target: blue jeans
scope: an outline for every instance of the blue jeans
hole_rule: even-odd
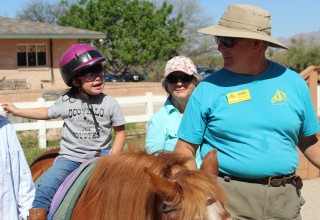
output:
[[[81,163],[62,157],[59,157],[53,164],[42,176],[37,189],[36,188],[36,193],[35,198],[32,205],[33,208],[40,208],[48,210],[50,209],[51,202],[55,194],[62,182],[66,179],[69,174],[79,167]]]

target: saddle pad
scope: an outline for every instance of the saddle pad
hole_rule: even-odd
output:
[[[76,203],[84,188],[91,175],[96,164],[96,160],[95,160],[84,170],[74,182],[70,189],[69,189],[60,205],[54,214],[52,219],[55,220],[60,220],[71,219],[71,216]]]
[[[48,219],[52,219],[52,217],[63,200],[66,194],[75,181],[88,166],[92,163],[98,159],[98,157],[93,157],[95,158],[89,159],[90,160],[84,162],[67,177],[59,187],[57,191],[54,196],[53,200],[52,200],[48,217],[50,218]]]

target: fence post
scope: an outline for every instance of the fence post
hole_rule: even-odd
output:
[[[38,136],[38,140],[39,148],[41,149],[45,149],[47,147],[46,138],[46,120],[38,120],[39,127]],[[45,107],[45,100],[43,98],[39,98],[37,99],[38,105],[38,107]]]
[[[145,108],[146,114],[146,121],[150,121],[148,120],[152,117],[153,113],[153,94],[151,92],[147,92],[146,94],[145,92],[146,100],[146,104]]]

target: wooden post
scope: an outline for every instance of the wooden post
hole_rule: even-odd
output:
[[[310,66],[300,73],[300,74],[305,80],[308,84],[313,105],[317,115],[318,115],[318,73],[320,73],[320,66]],[[318,178],[320,175],[319,169],[317,168],[308,161],[300,151],[299,152],[300,161],[298,171],[297,173],[302,176],[303,179],[311,179]],[[317,134],[318,138],[320,138],[320,134]],[[318,118],[319,120],[319,115]]]
[[[153,114],[153,94],[151,92],[147,92],[146,94],[145,92],[146,100],[146,121],[149,121],[150,117],[151,118]]]

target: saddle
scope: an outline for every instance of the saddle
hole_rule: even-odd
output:
[[[99,157],[95,157],[83,163],[66,178],[60,186],[57,191],[52,201],[48,216],[48,220],[60,220],[71,219],[72,212],[78,199],[88,180],[89,179]],[[35,184],[37,188],[39,183],[40,178],[39,177]]]

